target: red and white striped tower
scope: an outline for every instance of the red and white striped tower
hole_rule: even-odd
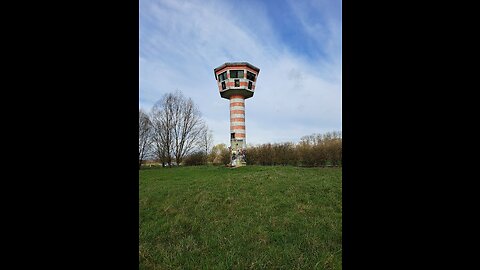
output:
[[[233,166],[242,166],[246,165],[246,139],[245,116],[245,99],[253,97],[255,87],[256,79],[260,70],[256,67],[246,62],[228,62],[214,69],[215,77],[217,81],[221,97],[230,100],[230,138],[231,144],[230,148],[231,152],[231,161]]]
[[[230,98],[230,134],[234,133],[235,139],[243,139],[243,142],[246,143],[245,114],[245,98],[241,95],[232,95]]]

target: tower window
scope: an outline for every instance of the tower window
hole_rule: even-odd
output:
[[[224,81],[220,84],[222,84],[222,90],[225,90],[226,88],[225,81]]]
[[[230,70],[230,78],[243,78],[244,76],[244,71],[242,70]]]
[[[227,79],[226,72],[226,71],[218,75],[218,79],[220,81],[218,82],[223,81]]]
[[[235,86],[236,87],[240,87],[240,83],[238,79],[236,79],[234,80]]]
[[[247,79],[253,81],[255,81],[255,74],[248,71],[247,72]]]
[[[251,91],[252,87],[252,83],[250,80],[248,83],[248,89],[250,89]]]
[[[231,139],[235,139],[235,133],[231,133]]]

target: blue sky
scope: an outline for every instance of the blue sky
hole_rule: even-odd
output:
[[[306,1],[298,0],[261,1],[247,0],[238,1],[204,0],[140,0],[140,108],[149,111],[155,102],[166,93],[181,90],[185,96],[191,97],[202,112],[202,116],[213,133],[215,144],[222,143],[229,144],[229,101],[220,97],[213,72],[214,68],[226,62],[248,62],[260,68],[254,97],[246,100],[246,128],[248,144],[291,141],[296,143],[304,135],[342,130],[341,40],[341,1],[329,0]]]

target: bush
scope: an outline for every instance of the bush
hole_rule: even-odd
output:
[[[202,151],[196,151],[186,157],[183,163],[184,163],[185,166],[191,166],[204,165],[205,163],[206,157],[204,152]]]
[[[222,149],[220,153],[220,155],[221,165],[225,165],[230,163],[230,153],[228,149]]]
[[[258,160],[259,160],[258,147],[252,146],[247,146],[246,157],[247,166],[248,165],[259,165]]]

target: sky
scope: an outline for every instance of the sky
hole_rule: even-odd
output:
[[[286,142],[298,142],[302,136],[342,130],[342,33],[341,0],[274,0],[270,1],[254,0],[140,0],[140,15],[139,58],[140,64],[139,107],[148,112],[164,94],[180,90],[184,95],[193,99],[213,135],[214,144],[223,143],[229,145],[229,101],[220,97],[213,69],[227,62],[248,62],[260,69],[253,98],[245,99],[246,144]]]

